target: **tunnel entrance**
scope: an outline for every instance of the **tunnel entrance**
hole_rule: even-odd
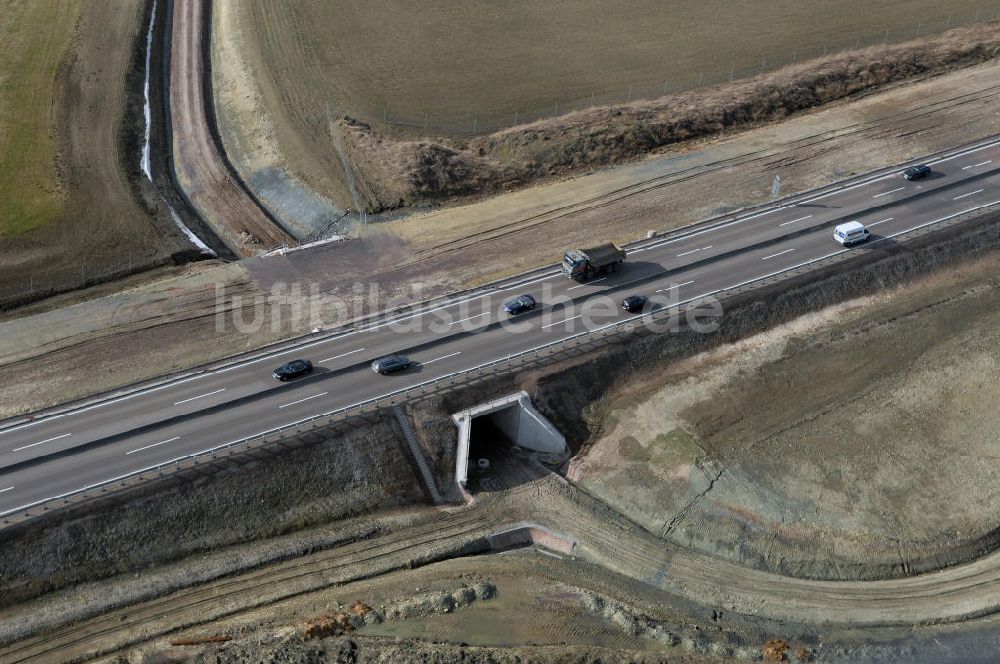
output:
[[[469,460],[466,485],[471,492],[489,491],[501,488],[507,482],[501,482],[497,472],[509,468],[516,458],[514,452],[515,444],[508,437],[492,420],[489,414],[472,419],[469,442]]]
[[[499,490],[529,481],[561,465],[569,456],[564,436],[534,408],[527,394],[523,391],[456,413],[452,416],[458,430],[458,448],[456,456],[456,481],[461,488],[474,492]]]

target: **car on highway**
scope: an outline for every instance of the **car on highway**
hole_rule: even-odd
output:
[[[401,355],[390,355],[378,359],[373,362],[371,366],[375,372],[383,375],[407,369],[412,365],[411,361],[408,357]]]
[[[296,359],[282,365],[273,371],[272,377],[280,381],[287,381],[302,376],[307,375],[312,372],[314,367],[309,360],[301,359]]]
[[[927,176],[932,172],[929,166],[925,164],[921,164],[905,169],[903,172],[902,177],[907,180],[911,181],[923,178]]]
[[[866,241],[870,238],[870,232],[864,225],[856,221],[852,221],[847,223],[836,226],[833,237],[836,241],[847,247]]]
[[[649,301],[647,297],[640,295],[632,295],[623,299],[620,304],[621,308],[625,311],[631,313],[641,312],[648,302]]]
[[[534,298],[530,295],[525,294],[518,297],[505,303],[504,309],[508,315],[516,315],[533,309],[537,304]]]

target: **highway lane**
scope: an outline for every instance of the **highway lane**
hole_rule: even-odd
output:
[[[499,291],[445,306],[390,324],[325,340],[306,343],[300,349],[194,377],[159,390],[152,390],[73,414],[0,431],[0,468],[45,454],[60,451],[172,417],[187,415],[253,394],[277,388],[270,377],[272,366],[304,353],[325,370],[338,370],[400,349],[400,335],[406,333],[405,346],[418,346],[462,331],[470,325],[496,318],[504,297],[516,294],[512,292]],[[635,251],[632,256],[674,269],[716,257],[728,251],[737,251],[749,245],[807,231],[853,217],[876,205],[884,209],[954,188],[959,182],[973,183],[992,169],[997,145],[937,164],[935,176],[917,183],[905,183],[893,174],[848,189],[801,200],[792,206],[772,208],[702,233]],[[530,293],[542,301],[567,296],[579,298],[594,291],[590,286],[578,286],[558,276],[544,278],[517,291]],[[969,203],[982,193],[974,189],[950,197],[968,196]],[[607,288],[615,283],[598,281],[593,284]],[[629,265],[629,273],[636,273],[636,267]]]
[[[449,304],[390,323],[320,341],[80,411],[0,431],[0,483],[0,512],[383,394],[629,317],[609,306],[591,317],[601,295],[621,296],[637,292],[653,296],[658,306],[667,306],[764,276],[841,250],[831,237],[834,224],[855,218],[872,227],[876,241],[848,251],[878,252],[881,238],[1000,200],[1000,146],[991,145],[935,165],[936,176],[912,184],[893,175],[766,210],[683,237],[661,241],[631,252],[625,268],[607,278],[580,285],[559,275],[541,277],[530,283]],[[273,366],[298,355],[311,358],[320,368],[316,376],[280,385],[269,377]],[[366,365],[374,357],[393,351],[408,352],[422,367],[390,377],[376,376]],[[498,311],[503,301],[522,292],[532,293],[542,304],[541,311],[520,318],[512,327]],[[14,469],[12,465],[140,428],[146,429],[80,453]]]

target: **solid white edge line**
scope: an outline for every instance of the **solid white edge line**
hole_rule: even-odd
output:
[[[776,257],[795,251],[795,248],[791,248],[762,258],[761,260],[768,260],[772,258]]]
[[[545,325],[541,326],[540,329],[546,329],[564,323],[580,318],[583,314],[582,313],[575,316],[568,318],[562,319],[559,321]]]
[[[1,517],[47,502],[78,494],[97,486],[101,486],[176,462],[251,439],[276,430],[272,429],[254,434],[211,448],[193,453],[109,479],[52,497],[0,512]],[[711,296],[726,290],[730,290],[791,271],[852,250],[842,249],[733,285],[728,286],[670,305],[665,309],[676,308],[705,297]],[[942,222],[967,213],[1000,204],[1000,200],[971,208],[877,239],[873,243],[892,238]],[[294,426],[321,417],[344,411],[358,405],[357,403],[317,415],[310,416],[289,424],[281,425],[279,429]],[[652,312],[636,315],[584,333],[592,334],[623,323],[642,318],[662,309],[657,309]],[[360,404],[376,401],[385,397],[412,389],[420,384],[381,394]],[[464,374],[504,359],[505,358],[501,357],[464,370]],[[528,353],[555,342],[550,342],[541,346],[525,350],[520,353]],[[556,341],[560,341],[580,335],[571,335]]]
[[[319,361],[320,364],[327,362],[347,356],[356,353],[360,352],[365,350],[365,348],[361,348],[347,352],[328,358]]]
[[[209,372],[209,375],[214,374],[219,374],[256,364],[263,361],[270,360],[283,355],[290,355],[295,354],[304,349],[321,344],[334,341],[336,339],[323,339],[290,349],[276,352],[272,354],[237,364],[232,366],[219,369]],[[349,335],[345,334],[336,338],[339,339]]]
[[[157,446],[178,440],[181,436],[175,436],[175,437],[156,443],[139,448],[126,452],[126,456],[131,454],[137,452],[143,451]]]
[[[980,193],[981,193],[986,190],[984,189],[980,189],[975,191],[960,195],[953,198],[952,200],[957,200]]]
[[[362,328],[292,349],[278,351],[263,357],[190,377],[171,383],[64,413],[55,414],[0,431],[0,435],[70,415],[77,414],[170,387],[209,375],[233,370],[324,342],[331,341],[362,332],[373,330],[393,322],[401,322],[434,311],[483,298],[488,294],[482,294],[456,301],[427,311],[415,313],[375,327]],[[676,238],[672,238],[631,250],[630,253],[638,253],[688,239],[695,236],[721,229],[785,209],[825,198],[832,195],[898,176],[901,171],[894,171],[889,173],[788,204],[752,213],[712,227]],[[935,165],[959,158],[1000,145],[1000,139],[985,144],[963,149],[952,155],[925,162],[929,165]],[[551,273],[517,285],[492,291],[498,293],[502,293],[558,276],[558,273]],[[977,165],[983,165],[993,162],[988,160]]]
[[[676,238],[670,238],[629,251],[633,254],[679,242],[707,233],[723,229],[785,209],[791,208],[823,199],[858,188],[886,180],[899,177],[901,170],[893,171],[870,179],[840,187],[820,194],[764,210],[748,214],[717,225]],[[1000,145],[1000,139],[985,144],[962,150],[952,155],[935,160],[924,162],[930,165],[934,165],[942,163]]]
[[[901,191],[908,187],[904,186],[877,194],[872,196],[872,198],[876,198],[880,197]]]
[[[284,408],[308,401],[312,399],[324,396],[330,392],[325,392],[314,395],[295,401],[282,405],[278,407],[279,410]]]
[[[746,282],[721,289],[692,298],[678,303],[671,306],[678,307],[700,298],[720,292],[724,290],[740,287],[744,285],[798,268],[851,250],[849,249],[844,249],[818,258],[807,261],[788,268],[784,268],[772,274],[756,277]],[[761,216],[783,209],[788,206],[782,206],[768,210],[707,229],[679,238],[671,239],[632,251],[631,253],[636,253],[648,249],[657,248],[664,245],[688,239],[694,235],[701,234],[739,223],[743,221]],[[942,222],[960,215],[977,210],[987,208],[1000,203],[1000,200],[995,202],[982,205],[972,208],[896,233],[885,237],[890,238]],[[830,195],[841,192],[878,181],[897,176],[899,172],[895,172],[886,175],[880,176],[871,180],[847,187],[842,188],[808,199],[796,202],[792,206],[824,198]],[[986,149],[1000,145],[1000,139],[986,144],[972,148],[941,159],[927,162],[930,165],[942,163]],[[2,512],[0,512],[0,516],[10,514],[46,502],[73,495],[97,485],[92,485],[57,496],[48,498]],[[15,428],[8,429],[0,432],[0,434],[42,422],[72,414],[83,412],[82,410],[77,410],[70,413],[65,413],[51,416],[35,422],[26,423]],[[141,470],[131,472],[121,476],[100,482],[101,485],[124,478],[133,476],[164,465],[165,464],[161,463]],[[607,326],[588,332],[589,333],[597,332],[622,323],[641,318],[648,314],[640,314],[633,317],[612,323]],[[262,432],[220,446],[192,454],[187,456],[196,456],[214,449],[218,449],[268,432]],[[312,416],[290,424],[281,426],[292,426],[308,420],[330,414],[331,413],[326,413],[316,416]],[[145,394],[149,391],[145,391],[123,397],[119,401],[131,398],[140,394]],[[103,402],[87,408],[96,408],[112,402]],[[390,392],[373,398],[377,400],[396,392]],[[358,330],[344,335],[340,335],[336,338],[341,338],[364,330]],[[173,382],[173,384],[154,388],[150,391],[167,387],[178,384]],[[553,274],[545,277],[540,277],[536,282],[553,276],[558,276]],[[502,358],[485,363],[482,366],[501,360]],[[344,407],[343,409],[348,409],[358,404],[355,404]],[[192,380],[202,376],[195,376],[185,380]],[[480,367],[473,367],[465,371],[471,371]],[[189,457],[177,457],[176,461]],[[522,352],[530,352],[536,349],[529,349]],[[479,298],[470,298],[465,301],[470,301]],[[412,389],[412,386],[403,389]],[[510,290],[518,287],[512,287]],[[169,461],[166,464],[173,462]]]
[[[160,386],[154,387],[110,400],[84,407],[68,412],[55,414],[39,418],[33,421],[14,426],[0,431],[0,435],[2,435],[46,422],[50,422],[60,418],[85,412],[107,405],[118,403],[143,395],[148,394],[204,377],[203,373]]]
[[[423,366],[434,362],[452,357],[461,354],[461,350],[457,352],[453,353],[443,356],[422,362],[420,362],[420,365]]]
[[[17,452],[22,450],[27,449],[50,442],[67,437],[71,435],[71,433],[67,433],[61,435],[38,442],[27,445],[13,449],[12,452]]]
[[[174,403],[175,406],[205,397],[220,393],[226,390],[228,388],[220,388],[220,389],[207,393],[197,396],[182,400]]]
[[[77,414],[130,399],[210,375],[230,371],[262,361],[300,350],[318,344],[341,339],[362,332],[374,330],[394,322],[400,322],[445,308],[469,302],[486,297],[488,293],[459,300],[430,310],[419,312],[372,327],[365,327],[291,349],[278,351],[263,357],[214,370],[164,385],[142,390],[132,394],[67,412],[47,416],[9,428],[0,430],[1,435],[60,418]],[[631,250],[633,254],[689,239],[698,235],[718,230],[782,210],[818,200],[863,186],[898,176],[901,171],[895,171],[886,174],[791,203],[749,214],[718,225],[676,238],[672,238]],[[926,162],[929,166],[940,164],[1000,145],[1000,139],[985,144],[961,150],[954,154]],[[502,293],[558,276],[559,273],[551,273],[517,285],[492,291],[498,293]],[[978,165],[983,165],[993,162],[988,160]]]

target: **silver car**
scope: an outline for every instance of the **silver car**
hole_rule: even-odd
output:
[[[390,355],[378,359],[373,362],[371,366],[374,371],[383,375],[407,369],[411,366],[411,362],[408,357],[400,355]]]

